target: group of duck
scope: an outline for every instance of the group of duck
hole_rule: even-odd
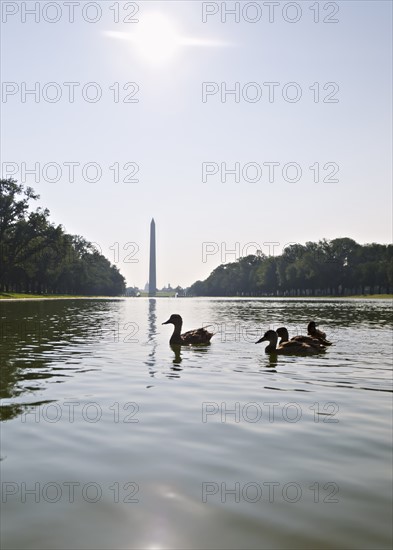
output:
[[[276,330],[268,330],[256,343],[269,342],[264,351],[269,354],[283,354],[287,355],[302,354],[315,354],[325,351],[326,347],[333,343],[326,339],[326,334],[318,329],[316,322],[312,321],[308,323],[307,332],[307,336],[298,335],[289,339],[288,331],[285,327],[281,327]],[[172,314],[170,318],[162,324],[170,324],[174,325],[174,330],[170,340],[170,345],[174,346],[183,345],[208,344],[214,335],[205,328],[201,328],[189,331],[182,334],[181,332],[183,321],[181,316],[177,314]]]

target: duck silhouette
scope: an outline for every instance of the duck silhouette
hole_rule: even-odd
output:
[[[326,339],[326,333],[323,332],[317,329],[317,325],[314,320],[308,323],[307,332],[307,334],[316,339],[325,346],[329,346],[333,343],[327,340]]]
[[[305,355],[309,355],[319,353],[325,350],[322,345],[319,349],[315,346],[310,345],[303,342],[293,340],[284,342],[277,347],[278,336],[276,332],[272,330],[268,330],[261,339],[254,343],[258,344],[265,341],[269,341],[269,345],[265,349],[265,353],[271,354],[290,355],[300,354]]]
[[[181,316],[177,314],[172,314],[168,320],[162,324],[174,324],[174,330],[172,335],[170,339],[170,346],[179,345],[185,345],[208,344],[214,334],[208,331],[204,328],[195,329],[181,334],[181,332],[183,321]]]
[[[280,339],[279,346],[286,342],[291,341],[299,342],[304,343],[317,348],[325,348],[325,344],[324,344],[317,339],[310,336],[299,335],[292,337],[290,340],[288,331],[286,327],[281,327],[275,330],[277,334]]]

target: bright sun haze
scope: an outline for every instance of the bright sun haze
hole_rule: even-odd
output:
[[[134,35],[133,41],[138,52],[147,62],[160,63],[168,61],[175,55],[178,44],[177,31],[175,23],[169,18],[162,13],[158,12],[153,12],[145,15],[141,20],[137,30]]]

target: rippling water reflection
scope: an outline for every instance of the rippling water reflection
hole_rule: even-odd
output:
[[[392,310],[390,301],[340,300],[170,299],[131,299],[123,300],[75,300],[0,302],[1,331],[2,465],[2,548],[238,548],[295,549],[302,548],[377,549],[391,548],[391,474]],[[309,319],[318,319],[334,344],[325,354],[307,357],[267,357],[262,345],[253,345],[266,329],[286,325],[291,335],[304,332]],[[210,324],[216,333],[210,346],[178,349],[169,347],[170,326],[161,324],[172,313],[180,313],[184,320],[184,330]]]

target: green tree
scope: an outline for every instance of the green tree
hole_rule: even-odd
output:
[[[48,210],[39,208],[29,212],[29,201],[39,198],[30,187],[25,189],[13,180],[0,180],[0,291],[11,291],[47,293],[97,294],[116,295],[124,294],[125,289],[125,280],[116,267],[111,265],[109,261],[96,250],[93,245],[80,236],[66,235],[62,226],[50,223]]]

